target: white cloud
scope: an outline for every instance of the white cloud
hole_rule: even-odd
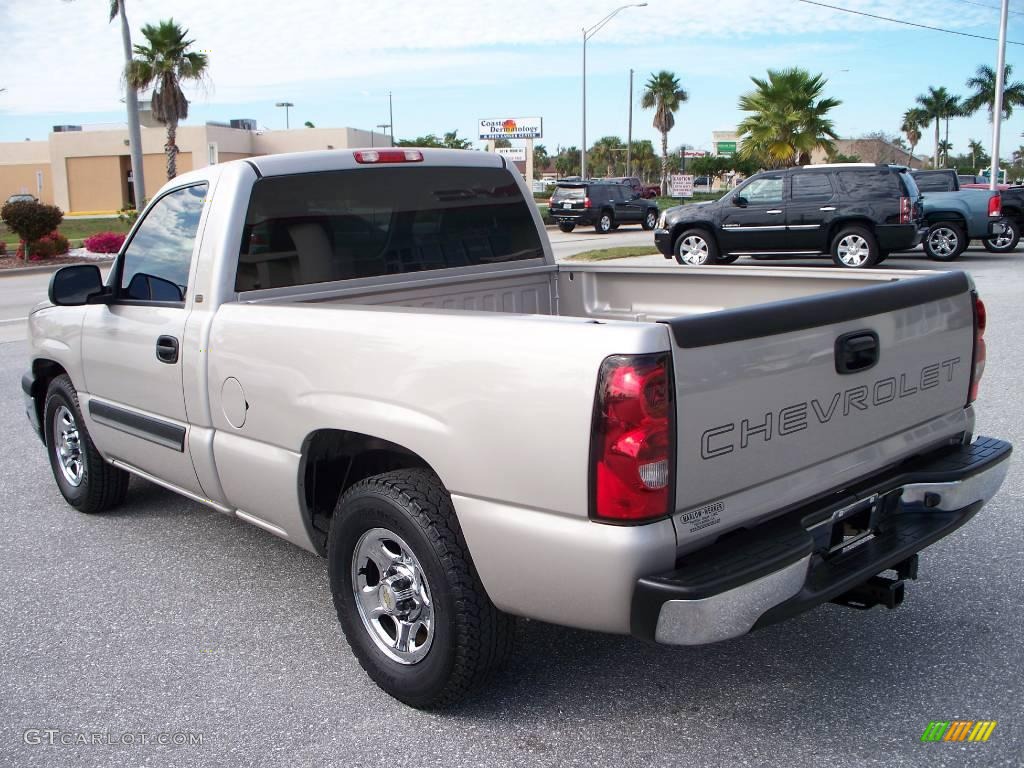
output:
[[[209,103],[236,103],[268,98],[292,86],[344,84],[347,89],[365,89],[371,84],[402,82],[403,87],[504,81],[539,76],[555,71],[576,72],[581,25],[596,23],[618,1],[558,4],[545,0],[522,0],[514,5],[500,0],[394,0],[386,4],[332,0],[250,0],[242,4],[218,0],[177,0],[171,8],[162,0],[126,0],[135,42],[141,41],[140,26],[172,15],[189,29],[197,48],[210,51],[212,89],[194,97]],[[117,22],[107,24],[107,3],[96,0],[6,0],[0,11],[0,28],[6,31],[0,53],[1,87],[7,87],[0,109],[21,114],[120,110],[121,41]],[[667,52],[701,70],[709,60],[693,56],[695,49],[742,53],[748,70],[764,46],[750,44],[756,39],[772,44],[771,35],[802,35],[813,46],[815,34],[839,30],[858,32],[892,25],[790,0],[722,0],[704,4],[689,0],[649,0],[648,7],[623,11],[595,40],[605,46],[626,46]],[[915,21],[964,28],[993,19],[987,10],[949,2],[909,2],[895,5],[885,0],[840,0],[839,5],[882,14],[913,16]],[[602,57],[595,55],[589,65],[599,72]]]

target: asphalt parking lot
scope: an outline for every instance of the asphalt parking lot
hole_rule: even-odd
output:
[[[448,713],[422,713],[403,706],[374,687],[349,652],[331,606],[324,561],[257,529],[135,479],[126,506],[112,513],[90,517],[70,511],[56,489],[41,445],[24,419],[19,382],[28,351],[25,341],[0,342],[0,458],[3,462],[0,550],[0,766],[324,766],[787,766],[1024,765],[1024,537],[1024,467],[1017,455],[1001,493],[972,522],[921,555],[921,575],[899,610],[859,612],[831,605],[736,640],[712,646],[673,651],[633,640],[524,621],[517,655],[489,688]],[[978,433],[1002,437],[1024,448],[1024,408],[1019,375],[1024,369],[1024,252],[1002,257],[972,249],[954,266],[970,271],[988,308],[988,363],[978,407]],[[202,733],[202,744],[85,744],[46,744],[46,730],[75,734]],[[987,743],[920,743],[929,720],[998,720]],[[936,268],[919,256],[891,257],[884,266]],[[630,244],[623,237],[581,235],[601,247]]]

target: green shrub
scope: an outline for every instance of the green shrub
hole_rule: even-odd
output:
[[[63,212],[55,206],[31,201],[16,201],[4,204],[0,211],[0,217],[11,231],[17,234],[21,239],[23,243],[28,242],[30,254],[33,244],[56,230],[63,219]],[[24,249],[19,249],[20,254]]]

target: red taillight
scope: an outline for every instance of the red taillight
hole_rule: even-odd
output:
[[[668,353],[650,355],[618,356],[607,357],[600,369],[595,410],[591,453],[592,515],[599,520],[623,522],[643,522],[669,514],[674,466],[672,388]]]
[[[361,164],[396,163],[415,162],[419,162],[423,161],[423,154],[418,150],[383,149],[381,150],[364,150],[354,152],[355,161]]]
[[[987,315],[984,303],[976,294],[972,294],[974,301],[974,346],[968,404],[973,403],[977,398],[979,384],[985,368],[987,352],[984,336],[987,320]]]
[[[908,224],[912,222],[912,207],[910,197],[900,197],[900,224]]]
[[[997,193],[989,197],[988,206],[988,216],[993,217],[1001,217],[1001,195]]]
[[[584,202],[584,207],[587,208],[591,208],[591,201],[589,197],[585,197]]]

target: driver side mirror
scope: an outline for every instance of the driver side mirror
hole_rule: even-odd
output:
[[[738,195],[734,197],[732,202],[734,206],[743,208],[747,207],[748,203],[747,198],[741,195]]]
[[[51,303],[58,306],[76,306],[101,303],[110,296],[110,291],[103,284],[99,267],[92,264],[66,266],[56,271],[51,279],[48,291],[48,297]]]

